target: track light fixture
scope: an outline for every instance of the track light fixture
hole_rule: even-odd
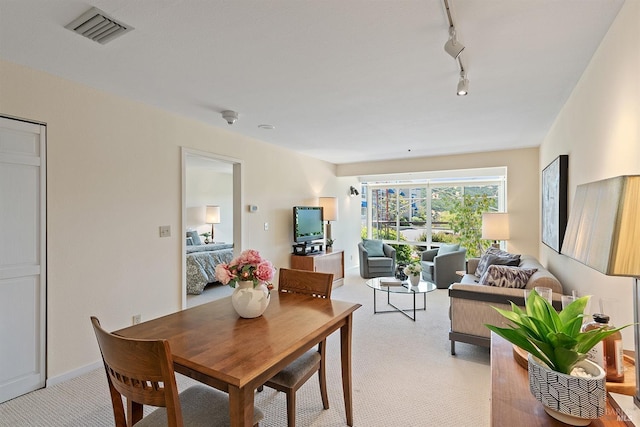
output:
[[[466,77],[466,73],[463,69],[460,74],[460,78],[457,87],[457,95],[460,96],[466,96],[468,92],[469,81]]]
[[[460,78],[457,87],[457,96],[464,96],[468,94],[468,90],[469,82],[467,78],[467,74],[462,62],[461,54],[465,48],[465,46],[457,40],[456,30],[454,24],[449,4],[449,0],[443,0],[449,25],[449,40],[445,43],[444,50],[455,59],[458,64],[460,69]]]
[[[465,48],[465,46],[457,40],[456,31],[454,26],[449,26],[449,40],[445,43],[444,48],[447,53],[455,59],[457,60],[459,56]]]

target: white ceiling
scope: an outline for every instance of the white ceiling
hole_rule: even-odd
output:
[[[0,0],[0,58],[18,63],[255,138],[337,164],[364,161],[462,153],[537,146],[543,139],[622,5],[624,0],[449,0],[459,39],[466,47],[461,57],[470,79],[469,96],[457,97],[458,70],[456,62],[442,50],[448,38],[448,24],[442,0],[93,0]],[[93,5],[135,29],[105,45],[88,40],[63,27]],[[221,110],[237,110],[240,120],[231,127],[220,117]],[[274,124],[274,130],[259,129],[260,124]]]

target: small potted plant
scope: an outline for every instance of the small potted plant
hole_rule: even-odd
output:
[[[407,275],[410,282],[412,286],[416,286],[419,284],[422,268],[419,262],[414,261],[404,267],[403,272]]]
[[[485,325],[492,331],[519,347],[528,352],[530,391],[544,406],[545,411],[554,418],[571,425],[587,425],[594,419],[604,415],[606,400],[606,378],[604,370],[596,364],[586,359],[589,350],[608,336],[625,327],[613,329],[597,329],[581,332],[584,313],[589,296],[578,298],[558,314],[547,299],[540,297],[534,289],[528,297],[524,311],[511,302],[512,311],[495,308],[499,313],[511,322],[511,327],[503,328],[492,325]],[[589,395],[588,399],[575,397],[581,395]]]
[[[327,238],[326,241],[326,252],[332,252],[332,248],[335,241],[335,239],[329,238]]]
[[[206,233],[199,234],[205,238],[204,243],[207,244],[209,243],[209,238],[211,235],[212,234],[208,232],[204,232]]]

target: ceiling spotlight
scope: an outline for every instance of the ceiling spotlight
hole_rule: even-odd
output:
[[[221,112],[222,116],[222,117],[229,125],[233,125],[238,119],[238,113],[234,111],[230,110],[226,110]]]
[[[469,80],[466,78],[466,73],[467,72],[463,71],[460,74],[460,79],[457,86],[457,95],[460,96],[466,96],[468,93]]]
[[[350,189],[350,194],[348,194],[352,197],[358,196],[359,195],[359,191],[353,186],[351,186]]]
[[[457,59],[464,49],[466,47],[457,40],[455,28],[453,25],[449,27],[449,40],[445,43],[444,48],[447,53],[455,59]]]

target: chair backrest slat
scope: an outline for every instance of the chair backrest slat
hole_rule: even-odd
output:
[[[116,427],[127,427],[122,400],[122,395],[130,401],[142,405],[149,405],[159,407],[166,407],[169,427],[183,427],[181,410],[169,343],[165,340],[140,340],[124,338],[110,333],[101,328],[98,318],[91,317],[91,319],[102,356],[108,380],[116,424]],[[130,420],[133,425],[139,420]]]
[[[302,270],[280,268],[279,273],[278,290],[281,292],[298,293],[310,295],[322,298],[330,298],[332,289],[333,279],[333,274],[329,273],[324,273]]]

